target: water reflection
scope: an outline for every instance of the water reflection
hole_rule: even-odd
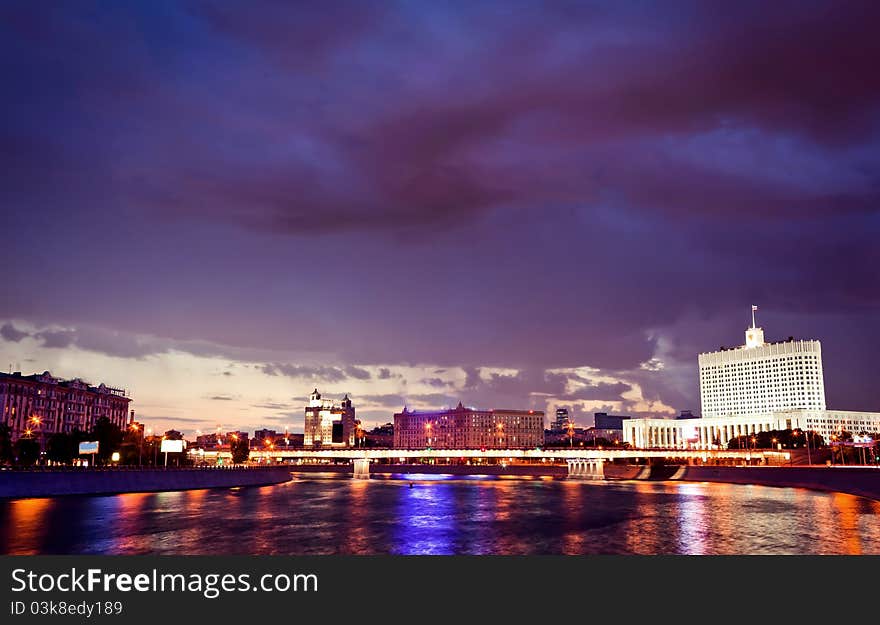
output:
[[[800,490],[704,483],[620,482],[593,483],[568,480],[466,479],[435,476],[362,480],[304,475],[289,483],[270,487],[8,501],[0,502],[0,553],[211,554],[584,554],[596,553],[683,554],[880,553],[880,503],[847,495]]]
[[[390,553],[428,555],[442,555],[453,554],[453,538],[456,503],[453,490],[448,482],[442,481],[433,483],[415,483],[412,487],[400,488],[396,509],[396,526],[395,539]]]
[[[679,529],[679,535],[680,551],[687,554],[702,555],[708,553],[709,545],[709,533],[708,526],[711,520],[705,509],[704,492],[706,487],[700,483],[680,484],[678,491],[683,499],[677,507],[677,525]]]

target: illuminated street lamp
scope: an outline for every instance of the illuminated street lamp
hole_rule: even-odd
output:
[[[34,414],[29,419],[32,424],[34,428],[39,428],[43,420],[38,415]],[[43,432],[40,428],[40,450],[42,453],[43,445]]]
[[[496,424],[496,428],[498,433],[498,445],[499,447],[503,447],[503,436],[504,424],[500,422]]]
[[[142,463],[143,436],[141,435],[139,438],[139,460],[138,465],[140,466]],[[139,432],[139,427],[137,423],[131,423],[130,429],[135,433]]]
[[[431,443],[432,423],[428,422],[425,425],[427,446],[429,446],[430,448]]]

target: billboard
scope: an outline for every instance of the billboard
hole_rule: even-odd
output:
[[[84,441],[79,444],[79,451],[80,455],[87,454],[94,454],[98,453],[98,441]]]
[[[161,441],[160,451],[164,453],[179,453],[183,452],[184,448],[184,440],[170,440],[166,439]]]

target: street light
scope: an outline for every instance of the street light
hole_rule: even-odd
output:
[[[142,462],[143,435],[139,436],[139,460],[138,465],[141,466]],[[139,432],[139,428],[136,423],[132,423],[130,427],[132,431],[136,433]]]

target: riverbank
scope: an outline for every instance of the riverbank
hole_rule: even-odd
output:
[[[291,480],[290,468],[286,466],[272,467],[186,468],[154,469],[54,469],[0,472],[0,499],[50,497],[69,495],[101,495],[140,492],[173,491],[248,486],[261,486],[282,483]]]

